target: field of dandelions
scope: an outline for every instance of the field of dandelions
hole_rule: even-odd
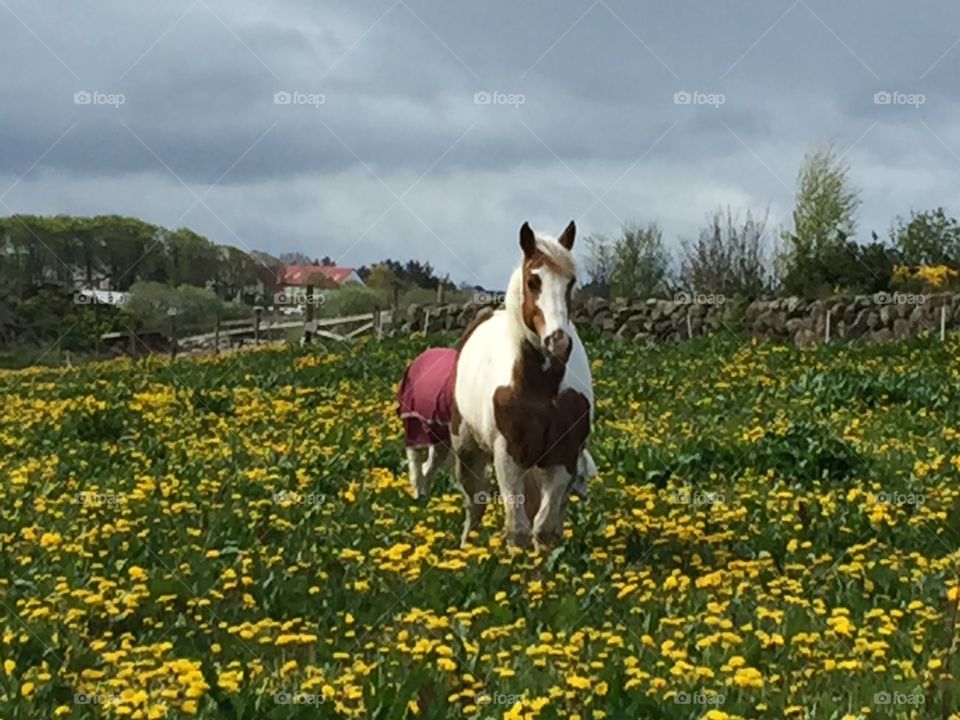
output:
[[[960,340],[924,338],[906,344],[826,346],[804,350],[718,338],[650,349],[612,340],[589,340],[598,406],[590,447],[600,469],[586,501],[571,501],[564,545],[543,554],[510,550],[500,542],[501,510],[491,511],[468,549],[458,549],[462,504],[450,473],[442,474],[428,503],[410,498],[393,392],[405,365],[428,342],[421,337],[376,343],[254,350],[216,357],[111,361],[67,369],[0,372],[0,719],[67,718],[666,718],[672,720],[743,718],[960,718],[958,632],[960,512]]]

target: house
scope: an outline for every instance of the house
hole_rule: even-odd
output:
[[[363,281],[355,269],[346,267],[317,265],[286,265],[283,269],[282,277],[279,284],[285,288],[303,288],[311,284],[318,287],[324,284],[330,289],[338,288],[346,284],[351,283],[363,285]]]
[[[278,305],[288,305],[301,306],[312,302],[321,303],[326,292],[337,289],[347,284],[366,285],[355,269],[346,267],[315,265],[285,265],[280,272],[274,299]],[[315,300],[307,299],[306,294],[307,286],[312,286]]]

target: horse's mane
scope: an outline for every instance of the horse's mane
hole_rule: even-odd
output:
[[[577,270],[575,261],[572,253],[560,244],[556,239],[551,236],[536,234],[536,244],[537,250],[546,256],[548,263],[554,265],[559,273],[570,278],[576,277]]]

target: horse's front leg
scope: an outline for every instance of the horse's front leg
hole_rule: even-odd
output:
[[[558,544],[562,539],[569,489],[573,476],[564,466],[555,466],[544,471],[541,486],[541,499],[539,508],[533,522],[533,533],[535,542],[538,547],[549,547]]]
[[[518,465],[508,451],[506,440],[501,435],[494,444],[494,462],[499,490],[503,503],[505,514],[505,536],[508,543],[520,547],[529,545],[531,530],[530,522],[524,510],[524,469]]]

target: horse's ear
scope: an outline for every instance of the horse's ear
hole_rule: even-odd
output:
[[[536,243],[535,234],[526,221],[520,229],[520,244],[525,256],[529,257],[536,251]]]
[[[559,244],[568,250],[572,250],[576,235],[576,228],[575,223],[572,219],[558,239]]]

